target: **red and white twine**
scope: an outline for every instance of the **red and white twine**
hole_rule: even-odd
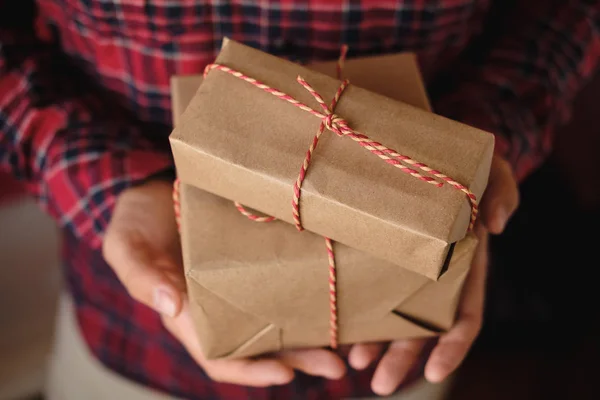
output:
[[[220,64],[209,64],[204,71],[204,77],[212,70],[217,70],[227,73],[271,94],[315,116],[321,120],[321,124],[310,145],[293,188],[292,205],[293,219],[298,230],[303,230],[301,222],[299,205],[302,185],[307,173],[313,153],[317,146],[320,137],[326,129],[341,137],[348,137],[385,162],[418,179],[438,187],[446,183],[465,194],[471,206],[471,214],[469,226],[469,232],[473,229],[478,213],[477,199],[470,189],[443,173],[381,144],[371,139],[366,135],[350,128],[348,122],[333,112],[344,91],[350,85],[348,80],[343,80],[329,107],[318,92],[307,82],[301,76],[297,77],[297,81],[313,96],[321,108],[322,112],[317,111],[286,94],[240,72]],[[330,332],[330,343],[332,348],[337,348],[338,341],[337,284],[335,258],[332,239],[325,238],[328,257],[329,271]],[[235,206],[241,214],[256,222],[270,222],[276,219],[270,216],[258,216],[248,211],[241,204],[234,202]],[[180,215],[179,194],[179,181],[175,181],[174,189],[175,215],[179,226]],[[347,51],[347,47],[343,45],[336,69],[340,80]],[[429,174],[424,175],[416,170]]]
[[[175,219],[178,231],[180,232],[181,230],[181,224],[180,201],[180,180],[176,179],[173,186],[173,191],[172,198],[173,196],[174,209]]]

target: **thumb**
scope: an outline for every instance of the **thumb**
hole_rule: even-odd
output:
[[[173,317],[178,315],[182,307],[182,294],[185,289],[183,274],[174,262],[164,257],[156,256],[143,244],[134,245],[124,240],[112,247],[109,240],[105,249],[105,258],[129,293],[133,298],[166,316]]]
[[[482,220],[489,232],[493,234],[499,234],[503,232],[508,221],[517,208],[519,203],[519,194],[518,187],[511,168],[508,162],[498,156],[494,156],[491,168],[489,182],[487,188],[483,197],[481,206]]]

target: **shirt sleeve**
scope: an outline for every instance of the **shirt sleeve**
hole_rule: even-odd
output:
[[[508,160],[513,167],[518,179],[522,180],[535,168],[541,164],[550,152],[554,132],[559,125],[566,122],[571,112],[571,107],[575,96],[594,74],[600,54],[600,0],[542,0],[524,1],[516,0],[514,6],[494,29],[502,33],[487,42],[487,51],[475,59],[461,63],[445,80],[459,83],[434,102],[436,112],[496,134],[496,152]]]
[[[78,76],[77,69],[70,66],[67,58],[46,32],[35,29],[34,8],[27,1],[19,2],[0,0],[0,167],[22,181],[39,202],[58,222],[60,226],[71,231],[77,238],[96,248],[101,246],[103,232],[109,221],[117,196],[126,188],[152,175],[173,168],[166,136],[141,123],[103,96],[103,92],[93,87],[90,79]]]

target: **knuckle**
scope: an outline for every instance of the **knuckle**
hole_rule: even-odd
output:
[[[422,349],[422,341],[412,341],[409,340],[405,341],[393,342],[390,349],[399,356],[405,357],[407,358],[411,358],[415,357],[419,355]]]
[[[495,163],[499,171],[508,172],[512,173],[512,168],[510,163],[508,160],[501,156],[496,155],[495,157],[494,155],[493,163]]]
[[[511,171],[512,169],[509,162],[505,158],[501,157],[498,157],[498,161],[500,166],[506,171]]]
[[[121,254],[127,251],[126,250],[128,241],[126,237],[120,231],[109,226],[104,236],[101,249],[104,260],[114,269]]]
[[[408,347],[403,350],[403,354],[404,353],[406,357],[415,358],[420,354],[420,348],[417,348],[413,346],[414,347]]]
[[[129,284],[127,279],[123,279],[122,281],[123,285],[125,288],[130,297],[139,302],[144,302],[145,298],[144,300],[138,290],[136,290],[135,286]]]
[[[131,270],[132,269],[127,269],[119,278],[122,284],[129,295],[130,296],[137,301],[143,303],[148,304],[150,299],[145,298],[143,288],[139,281]]]

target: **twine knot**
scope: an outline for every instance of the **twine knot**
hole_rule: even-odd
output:
[[[347,133],[348,125],[347,121],[335,114],[330,111],[323,119],[324,126],[326,128],[339,136],[343,136]]]

